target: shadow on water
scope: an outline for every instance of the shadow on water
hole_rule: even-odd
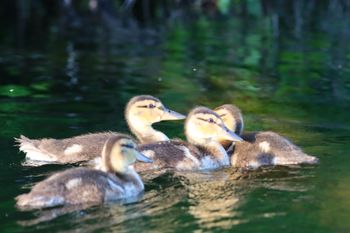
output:
[[[0,2],[0,15],[4,16],[0,24],[0,149],[0,182],[3,187],[0,196],[0,225],[3,232],[117,231],[121,232],[150,231],[172,232],[199,231],[274,232],[304,230],[308,232],[346,232],[350,231],[349,218],[350,172],[349,168],[350,140],[349,108],[350,104],[349,32],[350,4],[344,0],[277,1],[273,0],[247,1],[204,0],[196,1],[116,1],[109,0],[69,1],[25,1],[16,0]],[[124,107],[129,98],[138,94],[150,94],[159,97],[167,106],[184,113],[194,106],[203,105],[213,108],[225,103],[234,103],[242,109],[247,131],[270,130],[278,132],[302,147],[305,152],[319,157],[321,162],[318,166],[282,167],[267,167],[247,172],[226,169],[210,172],[176,174],[169,172],[159,175],[144,175],[146,190],[142,197],[128,204],[115,203],[78,210],[74,209],[58,210],[21,212],[16,209],[14,197],[29,190],[31,186],[55,172],[72,167],[53,165],[37,167],[22,166],[24,155],[15,148],[13,138],[22,134],[32,138],[53,137],[62,138],[89,132],[108,130],[128,132],[123,115]],[[183,137],[183,122],[167,122],[154,125],[171,137]],[[19,221],[49,220],[52,216],[56,218],[29,226],[18,225]]]

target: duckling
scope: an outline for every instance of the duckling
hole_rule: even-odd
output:
[[[220,117],[213,111],[205,107],[195,107],[189,114],[185,123],[185,133],[188,143],[183,141],[177,140],[166,141],[148,144],[139,145],[137,149],[155,161],[154,163],[149,165],[139,163],[135,163],[134,165],[135,171],[142,172],[149,170],[159,170],[168,168],[183,171],[199,170],[208,169],[213,169],[230,165],[229,158],[225,150],[219,141],[226,140],[240,142],[242,139],[226,127]]]
[[[300,148],[284,137],[274,132],[268,131],[246,133],[242,134],[244,125],[242,115],[239,108],[230,104],[225,104],[213,110],[220,116],[227,127],[241,136],[245,140],[239,144],[235,144],[226,140],[221,140],[220,143],[227,149],[229,154],[231,154],[231,164],[233,167],[246,168],[256,168],[265,165],[281,165],[304,164],[313,164],[318,163],[318,158],[305,154]]]
[[[119,133],[113,132],[103,132],[99,133],[86,134],[70,138],[62,139],[56,139],[48,138],[33,140],[23,136],[15,140],[19,145],[19,150],[25,153],[27,161],[36,161],[38,165],[49,163],[73,163],[92,160],[100,155],[105,141],[112,136],[119,135]],[[166,135],[152,128],[152,124],[158,122],[168,120],[178,120],[185,119],[185,116],[181,114],[168,109],[164,106],[160,100],[152,96],[146,95],[133,97],[128,103],[125,112],[125,117],[128,125],[132,133],[138,138],[140,143],[149,143],[157,141],[165,141],[170,139]]]
[[[103,147],[102,154],[103,165],[101,170],[86,168],[73,168],[53,175],[35,185],[29,193],[20,195],[16,197],[17,207],[25,209],[29,209],[44,208],[67,205],[97,204],[135,196],[139,195],[144,189],[143,183],[140,177],[130,165],[137,160],[148,163],[153,161],[135,149],[137,144],[128,136],[117,135],[109,138]]]

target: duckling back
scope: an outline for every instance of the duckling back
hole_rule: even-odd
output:
[[[138,172],[142,172],[152,170],[158,170],[171,169],[181,171],[194,171],[211,169],[215,169],[220,167],[227,166],[230,162],[225,163],[219,158],[218,158],[216,154],[226,153],[222,147],[223,153],[220,148],[209,148],[205,146],[197,145],[193,145],[187,142],[179,140],[172,140],[170,141],[160,142],[148,144],[139,145],[138,150],[154,161],[150,164],[140,163],[138,162],[134,164],[134,169]]]
[[[26,153],[26,159],[31,161],[55,163],[72,163],[86,161],[91,160],[99,156],[100,156],[103,146],[107,139],[122,134],[111,132],[100,132],[102,133],[86,134],[70,138],[62,139],[58,139],[46,138],[38,140],[33,140],[21,135],[21,137],[15,140],[19,146],[20,151]]]
[[[283,137],[276,133],[269,131],[265,132],[257,132],[247,133],[240,136],[244,139],[244,141],[235,145],[233,153],[231,157],[231,165],[235,167],[239,167],[254,168],[265,165],[280,165],[303,164],[303,163],[312,164],[318,163],[318,159],[316,157],[305,154],[301,149],[292,143],[287,139]]]
[[[143,172],[149,170],[176,169],[177,170],[196,170],[200,169],[201,164],[200,160],[205,152],[197,147],[190,144],[186,142],[179,140],[170,140],[172,141],[167,141],[147,144],[139,145],[138,150],[153,160],[153,163],[145,164],[147,163],[134,163],[134,169],[138,172]]]

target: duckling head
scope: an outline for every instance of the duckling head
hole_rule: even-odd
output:
[[[241,112],[241,111],[237,106],[230,104],[226,104],[218,107],[213,110],[220,116],[227,128],[228,128],[233,131],[237,134],[239,135],[243,132],[244,124],[243,118]]]
[[[168,120],[178,120],[185,119],[186,116],[166,108],[160,100],[152,96],[148,95],[141,95],[132,98],[128,103],[125,112],[125,117],[129,124],[130,125],[138,125],[140,124],[149,126],[157,122]]]
[[[148,163],[153,162],[152,160],[141,153],[136,149],[137,146],[134,140],[129,137],[125,135],[120,135],[109,138],[105,144],[102,152],[103,166],[103,170],[109,172],[115,172],[120,174],[124,174],[129,170],[129,165],[133,164],[136,160]]]
[[[185,127],[185,132],[187,139],[190,143],[197,144],[203,144],[208,143],[212,141],[219,142],[223,140],[235,141],[236,142],[242,141],[242,138],[226,127],[223,121],[218,114],[208,108],[204,107],[195,107],[189,114],[186,120]]]

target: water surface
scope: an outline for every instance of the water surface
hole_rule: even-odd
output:
[[[350,117],[349,38],[349,7],[341,1],[291,1],[287,4],[271,1],[220,1],[219,7],[168,3],[150,5],[148,14],[139,4],[131,10],[115,4],[111,7],[104,6],[95,13],[90,11],[84,2],[67,9],[57,3],[50,7],[41,1],[29,1],[27,5],[18,0],[12,3],[1,3],[1,13],[8,20],[1,22],[0,47],[0,145],[1,150],[0,163],[0,227],[2,232],[88,232],[92,231],[105,232],[183,232],[187,231],[208,232],[216,231],[255,232],[350,232],[350,200]],[[246,130],[273,130],[289,138],[306,152],[320,158],[320,164],[315,166],[269,167],[248,172],[238,171],[230,168],[211,172],[189,173],[167,173],[158,177],[142,174],[145,184],[145,193],[140,199],[127,203],[115,203],[78,210],[73,209],[20,212],[15,207],[14,197],[29,190],[31,186],[53,173],[72,166],[47,165],[40,167],[22,167],[23,156],[14,145],[14,138],[22,134],[32,138],[52,137],[62,138],[89,132],[108,130],[128,132],[123,116],[124,106],[131,97],[139,94],[150,94],[159,98],[170,108],[185,113],[195,106],[204,105],[212,108],[225,103],[234,103],[243,110]],[[183,137],[183,122],[165,122],[154,126],[172,137]]]

